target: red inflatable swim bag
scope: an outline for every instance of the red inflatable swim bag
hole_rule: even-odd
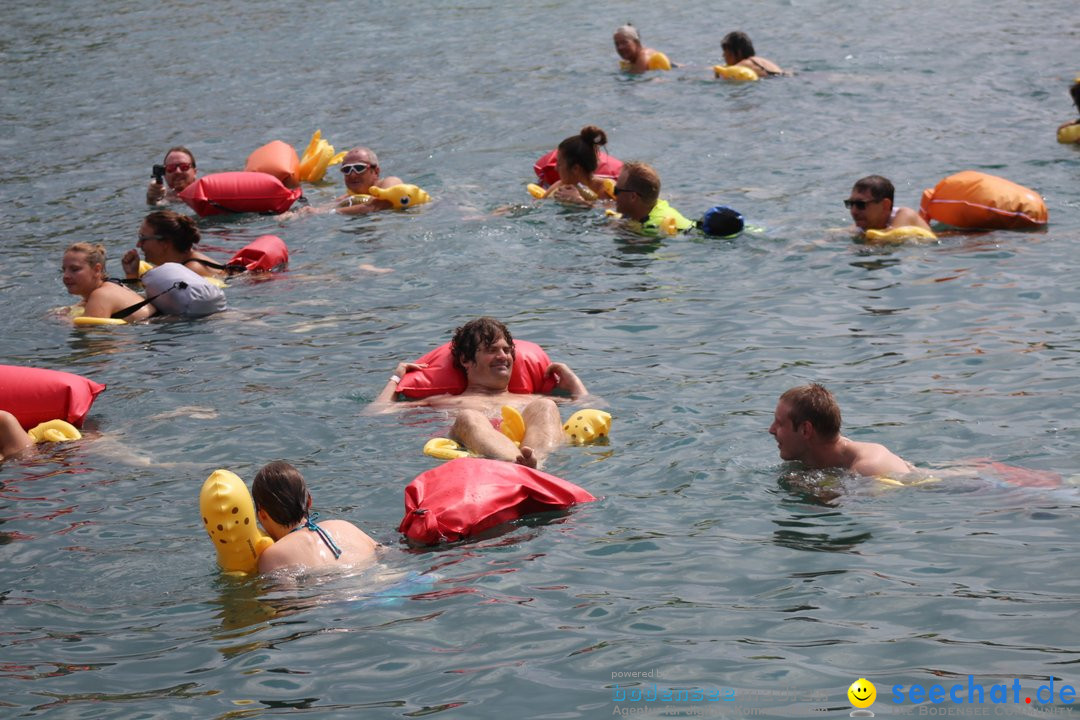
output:
[[[397,392],[412,398],[422,398],[443,394],[459,394],[465,391],[467,382],[464,372],[457,368],[454,364],[449,342],[417,359],[417,363],[429,365],[425,369],[409,372],[398,385]],[[521,340],[514,340],[515,356],[508,392],[523,394],[540,394],[549,393],[555,388],[555,379],[543,376],[551,361],[545,351],[537,344]]]
[[[202,176],[182,191],[178,196],[202,217],[228,213],[257,212],[279,214],[287,211],[302,194],[302,189],[287,189],[277,177],[261,172],[226,172]]]
[[[236,253],[225,265],[229,270],[254,272],[261,271],[271,271],[287,265],[289,258],[287,246],[279,237],[272,235],[262,235]]]
[[[13,414],[24,429],[30,429],[43,422],[58,419],[80,426],[98,394],[107,387],[76,374],[48,369],[0,365],[0,408]]]
[[[405,488],[405,515],[397,528],[412,541],[427,545],[467,538],[489,528],[533,513],[566,509],[575,504],[596,500],[594,496],[572,483],[541,471],[504,461],[476,458],[458,458],[420,474]]]
[[[560,179],[557,167],[557,148],[538,159],[534,165],[534,171],[543,187],[549,187]],[[617,179],[623,165],[622,161],[601,151],[598,155],[598,165],[594,177]]]
[[[247,159],[244,170],[248,172],[263,172],[278,178],[287,187],[294,188],[299,185],[299,167],[300,161],[295,149],[281,140],[275,140],[262,146],[251,153]]]
[[[1041,226],[1047,222],[1048,214],[1043,200],[1035,191],[1000,177],[975,171],[964,171],[947,177],[940,181],[935,188],[924,190],[920,207],[920,215],[927,221],[932,220],[958,228],[979,229],[1027,229]]]

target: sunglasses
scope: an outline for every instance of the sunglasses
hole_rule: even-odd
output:
[[[859,210],[863,210],[870,204],[880,202],[880,200],[861,200],[845,199],[844,204],[845,208],[850,209],[854,207]]]
[[[190,163],[173,163],[165,165],[166,172],[170,173],[174,173],[178,171],[182,172],[186,172],[194,166]]]
[[[615,186],[613,189],[613,193],[616,195],[626,192],[637,192],[629,188]]]
[[[156,234],[152,235],[146,235],[138,234],[138,242],[141,243],[151,240],[162,240],[161,236]]]
[[[362,174],[375,165],[363,163],[356,163],[354,164],[342,165],[340,169],[343,175],[347,175],[355,173],[358,174]]]

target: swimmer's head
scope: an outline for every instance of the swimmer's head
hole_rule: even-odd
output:
[[[788,389],[780,396],[779,404],[787,408],[789,421],[792,429],[797,429],[805,422],[809,422],[819,436],[826,441],[839,437],[842,419],[840,409],[832,393],[821,384],[813,383]]]
[[[1079,112],[1080,110],[1080,77],[1077,77],[1070,89],[1070,94],[1076,107]]]
[[[605,132],[596,126],[589,125],[581,129],[580,134],[566,138],[559,144],[557,152],[557,161],[560,165],[560,177],[562,177],[562,166],[571,169],[577,166],[590,178],[598,167],[598,152],[600,147],[606,145],[607,139]]]
[[[514,341],[507,327],[499,321],[490,317],[480,317],[456,329],[451,344],[451,351],[455,367],[465,372],[464,363],[475,363],[477,351],[493,345],[503,338],[509,344],[511,358],[515,357]]]
[[[145,245],[146,241],[152,239],[158,242],[165,243],[179,253],[186,254],[202,239],[197,223],[190,216],[181,214],[170,210],[160,210],[149,213],[145,218],[139,233],[139,244],[147,254],[148,249]],[[156,260],[147,255],[147,260],[158,265],[162,260]],[[154,247],[150,247],[150,254],[159,256]]]
[[[625,60],[633,61],[641,51],[642,44],[639,32],[633,25],[628,23],[617,28],[613,36],[614,43],[619,56]]]
[[[724,36],[721,42],[721,48],[724,54],[726,62],[730,65],[735,64],[745,59],[752,57],[756,54],[753,44],[747,34],[741,31],[733,31]]]
[[[167,151],[163,161],[165,169],[164,181],[174,192],[180,192],[196,180],[196,163],[193,153],[187,148],[183,146],[174,146]]]
[[[853,189],[855,192],[865,191],[869,192],[874,200],[878,201],[886,199],[890,202],[894,200],[895,189],[891,181],[884,177],[879,175],[872,175],[860,179],[854,184]]]
[[[285,527],[296,525],[307,516],[312,501],[302,474],[288,462],[274,461],[263,467],[256,475],[252,484],[252,496],[257,514],[260,510],[266,513],[271,519]]]

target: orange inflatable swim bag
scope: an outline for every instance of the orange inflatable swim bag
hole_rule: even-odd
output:
[[[48,369],[5,365],[0,365],[0,408],[13,414],[24,429],[28,430],[44,422],[59,418],[80,428],[97,395],[106,387],[77,374]]]
[[[276,214],[285,213],[302,194],[301,188],[287,189],[279,179],[269,174],[260,172],[224,172],[203,176],[179,193],[179,197],[202,217],[230,213],[255,212]]]
[[[300,160],[294,148],[280,140],[274,140],[253,151],[248,157],[244,170],[248,172],[262,172],[272,175],[280,180],[286,187],[294,188],[299,185],[299,172]]]
[[[928,222],[932,220],[958,228],[977,229],[1030,229],[1046,224],[1048,216],[1045,203],[1035,191],[1000,177],[975,171],[964,171],[944,178],[935,188],[924,190],[920,207],[920,215]]]
[[[264,235],[257,238],[239,251],[225,264],[226,269],[233,271],[243,271],[252,272],[263,271],[267,272],[282,268],[288,264],[289,256],[286,244],[278,237],[274,235]]]
[[[566,509],[575,504],[594,501],[595,497],[582,488],[560,478],[541,471],[505,461],[475,458],[458,458],[418,475],[405,489],[405,514],[397,529],[414,542],[428,545],[467,538],[485,530],[529,514]]]

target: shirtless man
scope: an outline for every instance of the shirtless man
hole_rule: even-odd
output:
[[[856,227],[862,231],[873,229],[884,230],[891,228],[913,226],[929,230],[929,226],[915,210],[905,207],[894,207],[894,186],[888,179],[876,174],[859,179],[854,185],[849,198],[843,202],[849,210]]]
[[[809,469],[841,468],[863,476],[885,476],[893,478],[909,475],[915,468],[880,444],[853,441],[840,434],[841,413],[834,397],[826,388],[818,384],[810,384],[789,389],[780,396],[769,432],[776,439],[781,460],[800,462]]]
[[[653,69],[669,70],[672,65],[664,54],[652,48],[643,46],[638,30],[632,24],[627,24],[618,28],[612,36],[617,53],[622,59],[620,63],[621,69],[625,72],[633,74],[640,74]]]
[[[371,187],[388,188],[403,182],[400,178],[393,176],[381,178],[379,162],[375,152],[365,147],[357,147],[350,150],[343,159],[340,169],[344,176],[347,193],[337,199],[336,212],[340,214],[353,215],[363,214],[391,208],[390,202],[369,197],[367,195]]]
[[[284,568],[306,569],[332,565],[353,566],[373,561],[378,543],[354,525],[344,520],[327,520],[316,523],[317,513],[311,513],[312,499],[301,473],[288,462],[276,461],[262,467],[252,482],[252,494],[259,523],[275,543],[259,556],[258,569],[261,574]]]
[[[373,404],[376,409],[389,410],[399,407],[426,406],[456,410],[456,418],[450,433],[452,439],[479,455],[536,467],[549,452],[565,441],[561,418],[554,400],[550,397],[512,393],[508,391],[515,355],[512,336],[504,324],[490,317],[481,317],[457,328],[451,346],[455,364],[466,373],[467,389],[459,395],[438,395],[415,401],[395,402],[396,387],[402,375],[425,367],[414,363],[400,362]],[[526,429],[520,448],[491,424],[490,418],[496,416],[505,404],[521,410]],[[544,375],[556,379],[556,388],[566,391],[574,401],[589,394],[583,383],[565,363],[550,363]]]
[[[163,184],[159,184],[156,180],[152,180],[147,188],[146,199],[148,205],[159,205],[180,202],[179,193],[195,182],[197,173],[195,159],[190,150],[182,146],[176,146],[168,150],[164,159],[163,164],[165,171]]]

